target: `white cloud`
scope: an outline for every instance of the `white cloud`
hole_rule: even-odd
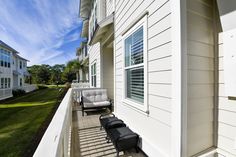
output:
[[[1,0],[0,3],[1,8],[0,11],[0,39],[8,44],[20,52],[22,56],[30,60],[30,64],[36,64],[45,63],[47,60],[49,64],[51,59],[55,58],[53,62],[57,62],[56,57],[66,55],[62,50],[58,50],[64,43],[77,40],[79,38],[77,30],[74,34],[66,35],[72,30],[78,28],[80,22],[78,20],[78,0],[70,0],[72,1],[64,0],[26,0],[22,1],[16,0]],[[60,57],[59,63],[66,62],[66,60],[63,61],[63,57]],[[67,57],[64,57],[65,60]]]

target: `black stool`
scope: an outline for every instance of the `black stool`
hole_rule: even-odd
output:
[[[120,128],[109,129],[108,131],[108,135],[113,143],[116,149],[117,155],[118,156],[119,156],[119,152],[122,151],[128,150],[132,148],[135,148],[137,153],[138,153],[138,147],[139,135],[130,130],[128,127],[118,127]]]
[[[101,115],[99,118],[99,122],[100,120],[101,127],[100,129],[104,128],[105,130],[113,128],[126,126],[123,121],[117,118],[117,116],[116,118],[114,114],[109,114],[105,115]]]
[[[122,127],[126,127],[126,124],[121,120],[116,117],[115,116],[114,114],[111,114],[107,115],[101,115],[99,118],[99,119],[101,126],[100,131],[103,127],[106,132],[107,134],[109,129],[110,129]],[[108,141],[106,142],[109,142],[109,136],[107,136],[106,138]]]

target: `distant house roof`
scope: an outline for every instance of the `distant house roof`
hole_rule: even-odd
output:
[[[0,46],[1,46],[16,53],[20,53],[5,43],[1,40],[0,41]]]
[[[16,57],[29,62],[30,61],[22,57],[17,54],[15,55]]]

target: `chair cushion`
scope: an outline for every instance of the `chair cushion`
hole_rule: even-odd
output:
[[[101,102],[85,102],[83,103],[85,108],[99,107],[105,106],[103,107],[108,106],[110,105],[110,102],[108,101],[103,101]]]
[[[115,141],[119,139],[119,137],[121,141],[121,139],[123,140],[125,139],[136,138],[139,136],[127,127],[121,127],[119,128],[110,129],[109,131],[110,139],[111,137],[112,141]]]
[[[105,127],[106,124],[112,121],[117,120],[119,119],[116,117],[108,117],[100,119],[100,122],[103,127]]]
[[[100,119],[100,122],[102,126],[105,130],[113,128],[121,127],[125,127],[126,126],[123,121],[119,119],[116,117],[108,117]]]
[[[99,102],[106,101],[108,100],[107,91],[106,89],[91,89],[87,90],[82,90],[83,102],[86,103],[90,103]]]
[[[123,121],[118,119],[119,120],[115,120],[110,122],[104,125],[106,126],[104,127],[106,131],[109,129],[118,128],[122,127],[126,127],[126,123],[125,125]]]
[[[116,128],[107,130],[109,136],[115,147],[118,151],[122,151],[127,150],[133,148],[137,148],[139,139],[139,136],[128,128],[129,127],[118,127],[120,128]]]

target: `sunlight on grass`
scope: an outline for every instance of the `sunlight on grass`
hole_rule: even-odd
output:
[[[22,107],[27,107],[38,106],[49,105],[56,102],[57,101],[50,101],[46,102],[35,102],[33,103],[25,102],[13,104],[4,104],[0,105],[0,109],[3,108],[7,108]]]
[[[46,119],[51,113],[56,104],[58,98],[59,92],[58,88],[52,88],[44,89],[33,92],[21,97],[15,98],[4,102],[0,104],[0,156],[8,157],[12,156],[16,157],[25,156],[24,152],[31,146],[36,134]]]

